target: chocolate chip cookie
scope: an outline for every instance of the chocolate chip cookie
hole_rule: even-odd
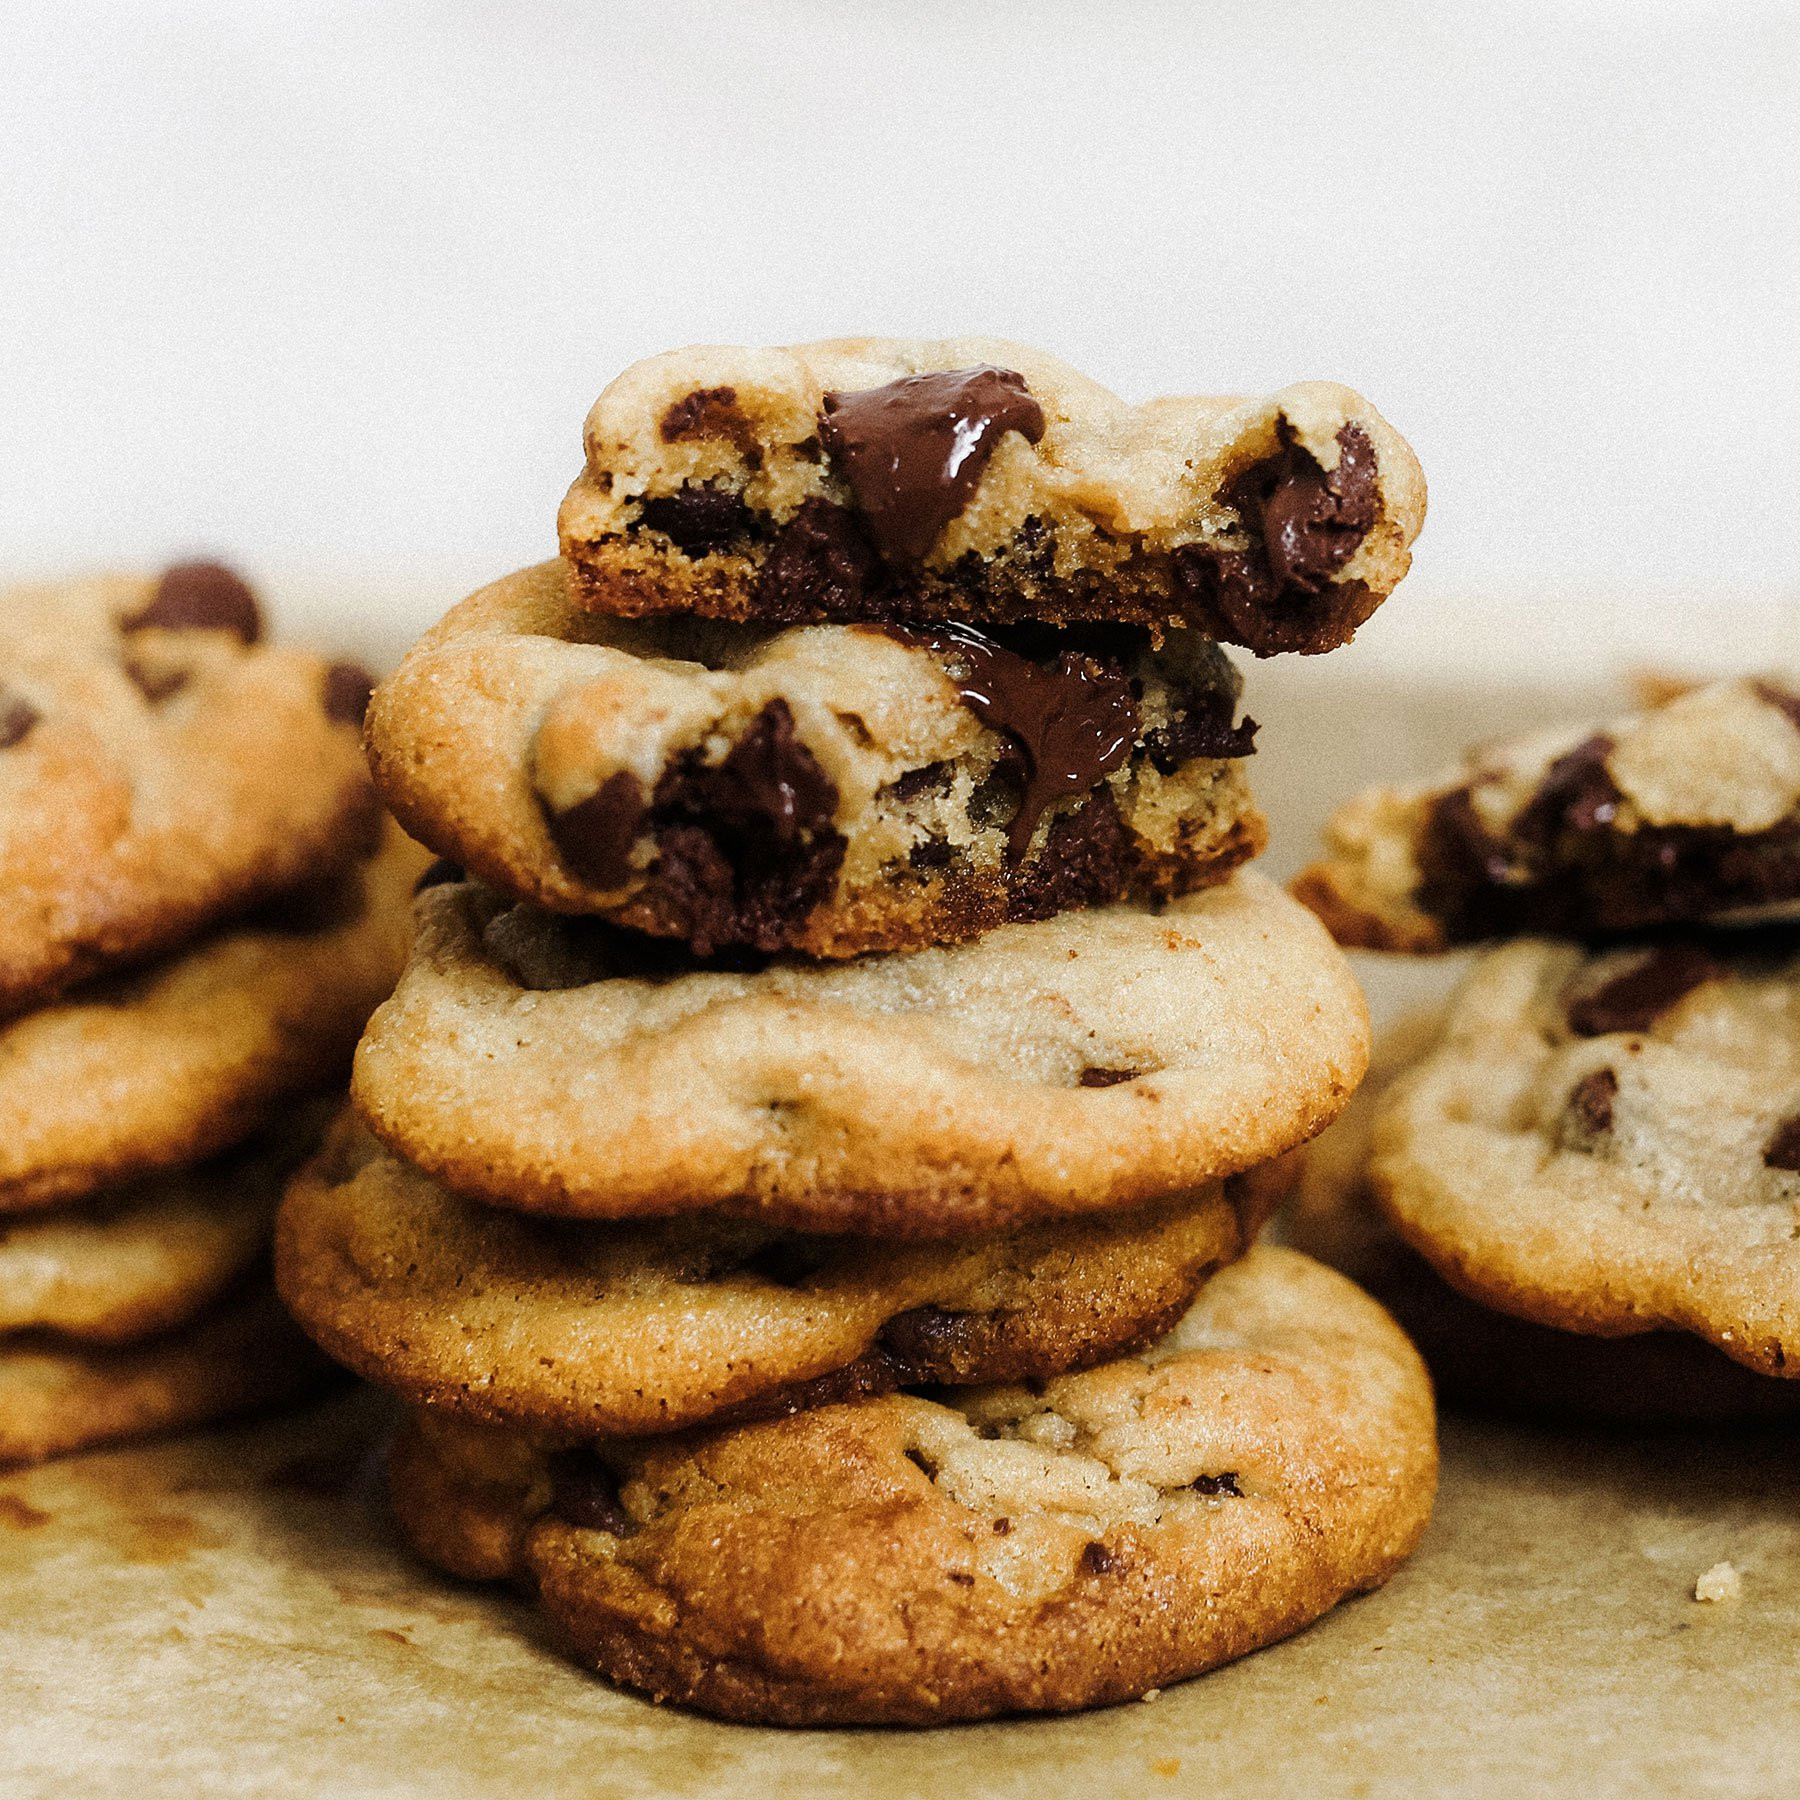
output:
[[[364,1022],[398,977],[410,937],[410,892],[427,856],[391,825],[376,857],[287,893],[157,965],[95,981],[29,1014],[0,1023],[0,1215],[68,1200],[143,1173],[196,1161],[240,1141],[300,1095],[342,1078]]]
[[[1218,1187],[1103,1219],[1065,1221],[948,1244],[895,1244],[784,1234],[703,1214],[639,1224],[580,1224],[524,1218],[460,1198],[382,1150],[347,1120],[323,1155],[294,1181],[282,1210],[276,1263],[282,1295],[303,1325],[337,1359],[415,1402],[483,1421],[584,1438],[664,1432],[719,1418],[766,1416],[921,1382],[972,1383],[1057,1374],[1150,1343],[1181,1317],[1207,1273],[1239,1252],[1248,1233]]]
[[[784,623],[876,620],[1138,624],[1190,628],[1263,654],[1325,651],[1347,640],[1404,575],[1426,509],[1423,476],[1407,443],[1355,392],[1330,383],[1301,383],[1263,399],[1167,398],[1133,407],[1053,358],[1016,344],[971,337],[934,342],[850,338],[783,349],[695,347],[650,358],[623,372],[593,405],[584,434],[586,466],[562,505],[559,534],[585,604],[608,614],[679,612]]]
[[[1439,1045],[1396,1082],[1376,1121],[1369,1179],[1394,1225],[1448,1282],[1487,1305],[1564,1331],[1616,1337],[1663,1328],[1689,1332],[1763,1375],[1793,1375],[1800,1346],[1800,956],[1788,931],[1763,939],[1743,933],[1589,952],[1568,943],[1525,939],[1486,953],[1455,998]]]
[[[1414,951],[1529,932],[1588,938],[1673,925],[1800,918],[1800,691],[1771,679],[1741,679],[1676,691],[1666,704],[1600,729],[1547,734],[1474,751],[1460,775],[1417,788],[1376,788],[1345,804],[1327,828],[1330,857],[1301,874],[1294,889],[1346,945]]]
[[[12,590],[0,598],[0,887],[0,1013],[43,1001],[87,976],[163,952],[224,917],[347,864],[368,847],[378,816],[357,741],[368,678],[304,651],[263,645],[255,599],[239,579],[215,565],[184,565],[155,580],[102,579]]]
[[[1438,1045],[1444,1026],[1436,1012],[1410,1018],[1379,1035],[1369,1074],[1339,1119],[1316,1140],[1291,1155],[1292,1203],[1280,1221],[1284,1241],[1344,1272],[1384,1304],[1423,1354],[1441,1398],[1507,1414],[1652,1425],[1716,1425],[1728,1422],[1791,1417],[1800,1411],[1800,1383],[1759,1375],[1684,1332],[1658,1330],[1620,1338],[1576,1334],[1498,1312],[1457,1292],[1405,1243],[1383,1215],[1369,1183],[1368,1165],[1377,1121],[1394,1081]]]
[[[1164,898],[1218,881],[1262,847],[1265,832],[1243,772],[1257,728],[1237,715],[1238,676],[1214,643],[1182,632],[1155,649],[1143,631],[824,626],[782,629],[683,619],[622,620],[584,612],[570,596],[565,565],[552,563],[508,577],[467,600],[422,639],[377,694],[368,719],[371,767],[401,823],[446,858],[525,899],[685,941],[702,955],[727,946],[835,957],[970,938],[999,924],[1123,898]]]
[[[352,1093],[367,1122],[394,1151],[456,1190],[529,1211],[600,1219],[711,1209],[796,1229],[942,1238],[1124,1207],[1205,1185],[1277,1154],[1321,1129],[1343,1106],[1367,1063],[1367,1010],[1347,964],[1311,915],[1254,872],[1156,910],[1118,905],[999,929],[970,944],[828,965],[775,961],[756,969],[706,967],[639,936],[518,906],[478,882],[441,882],[419,895],[413,958],[394,995],[375,1015],[358,1051]]]
[[[1382,1310],[1341,1277],[1290,1251],[1261,1248],[1212,1279],[1176,1330],[1145,1354],[1032,1385],[899,1394],[729,1429],[547,1453],[520,1437],[419,1416],[396,1449],[391,1492],[403,1529],[424,1555],[466,1574],[524,1577],[573,1653],[619,1683],[732,1719],[775,1724],[920,1723],[1088,1707],[1141,1696],[1294,1632],[1352,1593],[1380,1586],[1416,1544],[1432,1505],[1437,1459],[1430,1385],[1414,1350]]]
[[[111,1347],[81,1344],[32,1333],[0,1341],[0,1465],[29,1463],[109,1443],[205,1424],[248,1411],[288,1403],[325,1388],[335,1377],[335,1368],[284,1313],[266,1277],[253,1277],[213,1309],[173,1331],[136,1343]]]

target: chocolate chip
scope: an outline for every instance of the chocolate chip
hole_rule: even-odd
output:
[[[1168,777],[1188,761],[1198,758],[1222,760],[1243,758],[1254,754],[1258,723],[1248,716],[1234,726],[1235,701],[1230,694],[1220,691],[1195,700],[1167,724],[1145,735],[1142,748],[1160,774]]]
[[[1766,1167],[1789,1172],[1800,1172],[1800,1114],[1784,1121],[1776,1130],[1765,1150],[1763,1159]]]
[[[1529,845],[1550,845],[1560,832],[1590,833],[1613,825],[1621,795],[1606,765],[1614,740],[1603,734],[1595,734],[1551,762],[1532,797],[1516,816],[1511,826],[1512,836]]]
[[[1080,1568],[1084,1573],[1098,1577],[1110,1576],[1124,1570],[1126,1563],[1123,1557],[1100,1540],[1091,1540],[1084,1545],[1080,1560]]]
[[[928,649],[951,664],[959,699],[981,722],[1005,734],[1025,759],[1025,786],[1009,832],[1009,854],[1016,863],[1024,857],[1043,812],[1057,800],[1087,792],[1129,759],[1139,736],[1139,717],[1131,683],[1117,663],[1064,649],[1047,668],[968,625],[948,624],[933,627],[885,626],[896,639]]]
[[[897,802],[904,804],[929,793],[942,792],[948,788],[953,775],[953,763],[946,761],[940,761],[905,771],[890,784],[887,791]]]
[[[1793,693],[1771,682],[1759,680],[1752,683],[1753,689],[1764,702],[1782,712],[1796,730],[1800,730],[1800,696]]]
[[[961,1586],[970,1587],[975,1586],[975,1576],[971,1573],[963,1571],[951,1570],[946,1572],[947,1578],[951,1583]]]
[[[1132,1069],[1091,1066],[1083,1069],[1078,1078],[1080,1086],[1084,1088],[1103,1088],[1124,1083],[1136,1079],[1143,1071]]]
[[[743,732],[718,765],[697,765],[680,777],[682,803],[707,818],[737,830],[769,831],[779,845],[788,846],[833,825],[839,791],[806,745],[796,735],[791,710],[783,698],[770,701]],[[659,791],[658,805],[668,804]]]
[[[236,635],[246,646],[257,642],[261,635],[261,618],[253,591],[234,571],[214,562],[199,561],[172,566],[164,574],[147,606],[122,622],[126,632],[147,628],[223,630]]]
[[[647,812],[640,782],[629,770],[621,770],[608,777],[593,794],[560,814],[549,813],[548,828],[562,859],[581,880],[597,888],[616,889],[625,885],[634,875],[630,854],[645,825]]]
[[[908,865],[915,869],[927,871],[948,867],[955,859],[955,847],[946,839],[927,839],[912,846],[908,853]]]
[[[744,420],[737,407],[737,393],[734,387],[726,385],[692,391],[668,407],[660,423],[660,436],[665,443],[708,437],[732,437],[744,429]]]
[[[374,685],[373,678],[361,666],[348,662],[336,662],[329,666],[324,677],[323,706],[327,717],[334,721],[362,727]]]
[[[998,1536],[1009,1535],[1012,1528],[1010,1518],[1002,1516],[995,1519],[992,1524],[993,1533]]]
[[[1592,1071],[1577,1082],[1570,1093],[1567,1104],[1570,1115],[1582,1130],[1591,1135],[1610,1131],[1613,1123],[1614,1104],[1620,1084],[1613,1069],[1603,1067]]]
[[[1636,963],[1595,990],[1570,998],[1565,1009],[1569,1027],[1577,1035],[1586,1037],[1649,1030],[1662,1015],[1688,993],[1725,972],[1708,951],[1694,944],[1676,943],[1657,947]]]
[[[1041,853],[1018,871],[1008,902],[1007,918],[1014,923],[1046,918],[1073,908],[1109,904],[1128,889],[1141,859],[1135,838],[1122,819],[1110,789],[1102,787],[1084,805],[1055,819]]]
[[[1018,373],[982,364],[970,369],[908,376],[870,390],[825,394],[818,435],[850,488],[883,558],[907,568],[921,562],[947,524],[963,512],[1005,432],[1015,429],[1032,444],[1043,438],[1044,413]]]
[[[126,675],[152,705],[160,704],[187,686],[191,677],[189,671],[179,667],[152,664],[142,658],[128,654],[121,659],[121,665]]]
[[[590,1449],[575,1449],[554,1453],[549,1460],[553,1492],[550,1510],[555,1517],[579,1528],[596,1530],[622,1537],[631,1535],[637,1527],[621,1505],[616,1477]]]
[[[774,540],[756,578],[752,598],[756,616],[777,623],[810,619],[853,620],[870,611],[870,594],[880,586],[882,568],[862,519],[820,497],[804,501]]]
[[[689,484],[670,495],[646,499],[639,506],[639,523],[670,538],[688,556],[697,557],[723,549],[752,529],[753,517],[740,494],[728,488],[710,484]]]
[[[466,878],[464,870],[458,865],[448,859],[438,858],[433,860],[415,882],[413,892],[417,894],[435,886],[460,883]]]
[[[1204,1475],[1198,1476],[1191,1485],[1195,1492],[1204,1496],[1242,1497],[1237,1474],[1233,1472],[1226,1472],[1215,1476]]]
[[[22,697],[0,686],[0,749],[9,749],[23,741],[42,717],[38,710]]]

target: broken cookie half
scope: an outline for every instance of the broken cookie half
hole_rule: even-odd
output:
[[[1425,481],[1409,445],[1359,394],[1333,383],[1302,382],[1260,399],[1183,396],[1132,406],[1054,358],[1004,340],[841,339],[778,350],[696,346],[631,366],[600,395],[585,423],[586,465],[561,506],[560,539],[585,605],[618,616],[670,612],[794,624],[877,620],[1139,624],[1158,631],[1182,625],[1261,654],[1324,652],[1348,640],[1405,575],[1425,510]]]

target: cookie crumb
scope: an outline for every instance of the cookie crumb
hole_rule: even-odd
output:
[[[1716,1563],[1699,1576],[1695,1584],[1693,1597],[1698,1602],[1712,1603],[1736,1600],[1742,1595],[1742,1577],[1736,1566],[1727,1559]]]
[[[1161,1697],[1162,1689],[1153,1687],[1145,1691],[1141,1696],[1142,1702],[1148,1704],[1156,1701]]]

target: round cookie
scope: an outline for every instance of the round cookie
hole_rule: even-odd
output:
[[[69,1200],[142,1174],[202,1160],[255,1132],[294,1097],[341,1079],[369,1013],[394,985],[410,941],[410,895],[426,855],[391,825],[374,859],[282,900],[156,965],[86,986],[72,995],[0,1025],[0,1215]]]
[[[260,645],[256,601],[240,580],[214,565],[184,565],[155,580],[108,578],[10,590],[0,598],[0,883],[8,899],[0,921],[0,1012],[18,1011],[100,971],[164,951],[219,919],[346,864],[367,847],[378,814],[357,740],[368,677],[304,651]]]
[[[357,1053],[352,1095],[368,1123],[397,1153],[458,1191],[530,1211],[589,1218],[647,1216],[708,1208],[798,1229],[902,1237],[950,1237],[1128,1206],[1207,1184],[1272,1157],[1321,1129],[1343,1106],[1367,1063],[1367,1010],[1347,964],[1312,917],[1259,875],[1249,872],[1157,911],[1115,906],[998,930],[970,944],[824,966],[788,963],[737,973],[650,957],[645,940],[514,906],[478,883],[443,883],[420,894],[413,959],[394,996],[373,1017]]]
[[[197,1320],[146,1342],[117,1347],[83,1346],[30,1336],[0,1342],[0,1466],[33,1462],[110,1443],[201,1425],[248,1411],[294,1402],[327,1386],[337,1371],[282,1310],[266,1280],[258,1279]]]
[[[1485,1304],[1563,1331],[1618,1337],[1666,1327],[1694,1334],[1764,1375],[1793,1374],[1800,1340],[1800,958],[1779,935],[1759,947],[1741,939],[1731,952],[1684,939],[1594,954],[1567,943],[1525,939],[1485,954],[1453,1000],[1441,1043],[1397,1082],[1376,1123],[1369,1179],[1394,1225],[1448,1282]]]
[[[1468,1298],[1444,1281],[1386,1222],[1368,1182],[1368,1163],[1377,1119],[1393,1081],[1436,1046],[1444,1026],[1437,1011],[1408,1018],[1378,1035],[1369,1075],[1339,1119],[1313,1142],[1284,1159],[1293,1201],[1279,1221],[1282,1241],[1342,1271],[1382,1302],[1422,1352],[1442,1399],[1512,1415],[1635,1424],[1700,1426],[1790,1417],[1800,1411],[1800,1384],[1758,1374],[1684,1332],[1649,1331],[1623,1338],[1584,1336],[1502,1313]],[[1263,1183],[1265,1193],[1274,1188],[1278,1163]]]
[[[1148,1353],[1038,1385],[890,1396],[720,1431],[530,1458],[517,1447],[464,1449],[475,1430],[417,1419],[394,1464],[392,1491],[402,1527],[423,1554],[484,1574],[510,1556],[575,1654],[617,1682],[730,1719],[777,1724],[934,1723],[1020,1712],[1073,1710],[1141,1696],[1294,1632],[1350,1594],[1381,1585],[1417,1543],[1434,1498],[1436,1451],[1430,1384],[1413,1348],[1378,1306],[1340,1276],[1290,1251],[1261,1248],[1212,1279],[1177,1329]]]
[[[1126,621],[1200,631],[1265,653],[1326,650],[1348,639],[1404,574],[1425,512],[1425,482],[1409,446],[1362,397],[1336,383],[1302,382],[1263,399],[1168,397],[1132,407],[1051,355],[986,337],[933,341],[853,338],[771,349],[695,345],[629,367],[595,402],[584,427],[585,468],[561,506],[560,537],[589,605],[605,613],[675,612],[782,620]]]
[[[1415,788],[1377,787],[1347,801],[1326,827],[1329,856],[1298,876],[1293,888],[1347,946],[1416,951],[1524,933],[1547,933],[1587,939],[1668,926],[1800,918],[1800,692],[1770,679],[1741,679],[1663,691],[1661,704],[1601,728],[1548,733],[1472,751],[1459,775]]]
[[[238,1281],[264,1251],[284,1181],[318,1136],[316,1111],[310,1125],[197,1168],[166,1172],[106,1193],[71,1209],[18,1220],[0,1219],[0,1334],[36,1329],[91,1343],[118,1344],[150,1336],[191,1319]]]
[[[478,877],[556,911],[596,915],[710,953],[723,945],[836,957],[966,939],[999,924],[1127,897],[1161,898],[1216,882],[1261,848],[1266,833],[1243,774],[1256,726],[1235,721],[1239,678],[1215,643],[1181,632],[1156,649],[1143,631],[1011,632],[1005,641],[964,628],[758,628],[681,618],[627,621],[585,613],[570,595],[564,564],[550,563],[506,578],[472,596],[423,638],[377,692],[367,721],[371,767],[386,800],[409,831]]]
[[[573,1439],[641,1435],[732,1417],[764,1416],[904,1385],[1025,1379],[1087,1365],[1159,1338],[1185,1310],[1204,1278],[1241,1249],[1240,1219],[1217,1187],[1100,1220],[1063,1221],[949,1244],[891,1244],[786,1235],[704,1214],[644,1223],[579,1225],[528,1219],[460,1198],[384,1151],[347,1120],[323,1154],[294,1180],[283,1206],[277,1241],[277,1283],[294,1315],[335,1358],[414,1403]]]

